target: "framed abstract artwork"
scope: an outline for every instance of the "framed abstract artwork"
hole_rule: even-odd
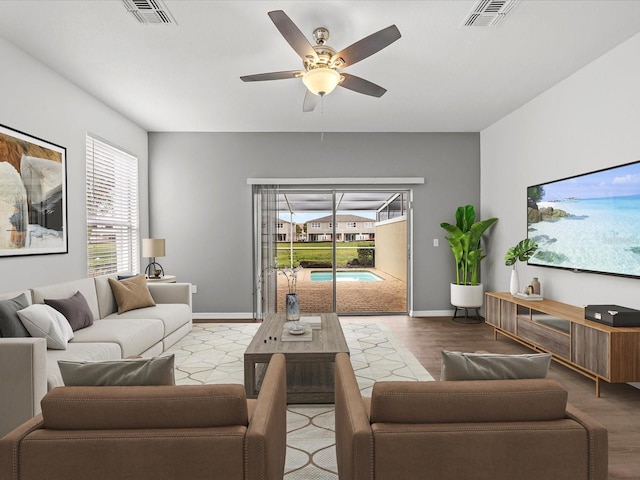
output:
[[[0,257],[9,256],[68,253],[66,186],[66,148],[51,143],[5,126],[0,125]]]

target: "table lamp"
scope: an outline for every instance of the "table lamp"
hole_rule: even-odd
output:
[[[149,278],[159,278],[164,276],[164,271],[162,266],[155,261],[156,257],[165,257],[165,239],[142,239],[142,256],[151,259],[151,260],[145,270],[145,275]]]

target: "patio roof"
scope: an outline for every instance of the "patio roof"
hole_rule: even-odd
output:
[[[332,193],[328,192],[324,193],[291,192],[278,194],[278,210],[282,212],[331,212],[333,208],[333,198]],[[397,195],[397,193],[389,191],[385,192],[336,192],[337,209],[344,211],[376,211]]]

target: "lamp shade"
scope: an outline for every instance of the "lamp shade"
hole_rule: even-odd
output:
[[[146,258],[157,257],[165,257],[165,239],[142,239],[142,256]]]
[[[335,70],[328,68],[322,67],[307,71],[302,78],[303,83],[308,89],[308,90],[316,95],[322,96],[330,93],[333,91],[340,81],[340,74]]]

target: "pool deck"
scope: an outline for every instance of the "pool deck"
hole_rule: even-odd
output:
[[[337,313],[407,313],[406,296],[406,282],[375,268],[358,268],[353,271],[368,271],[380,277],[384,281],[343,281],[337,282]],[[333,312],[332,300],[333,282],[311,281],[310,274],[317,271],[331,272],[331,269],[309,268],[301,270],[298,274],[297,289],[300,299],[300,313]],[[286,278],[278,275],[278,311],[285,311],[284,301],[287,290]],[[346,271],[351,269],[338,269]]]

